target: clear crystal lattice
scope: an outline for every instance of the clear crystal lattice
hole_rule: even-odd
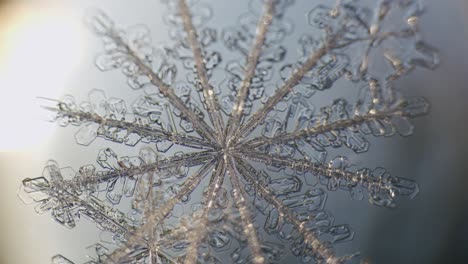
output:
[[[322,188],[308,188],[319,183],[330,191],[347,190],[353,199],[363,199],[366,193],[372,205],[394,208],[399,197],[414,197],[418,191],[418,185],[409,179],[392,176],[384,169],[355,168],[341,155],[326,162],[329,148],[345,147],[357,153],[366,152],[369,146],[366,136],[412,135],[413,129],[410,119],[428,112],[429,105],[423,98],[405,98],[393,85],[393,81],[411,72],[415,67],[434,68],[438,63],[437,52],[422,40],[417,23],[423,9],[420,1],[402,0],[389,1],[339,0],[331,7],[318,5],[307,13],[307,20],[317,33],[301,35],[298,46],[301,57],[294,63],[285,63],[288,51],[281,43],[294,30],[285,10],[293,4],[292,0],[252,1],[249,12],[239,17],[238,26],[219,31],[206,25],[213,12],[206,4],[193,1],[166,1],[170,11],[165,21],[171,26],[170,36],[175,42],[173,47],[152,48],[148,28],[136,25],[125,31],[120,29],[102,11],[94,11],[86,21],[94,32],[103,39],[105,52],[97,57],[96,64],[103,71],[121,69],[132,88],[147,92],[135,102],[130,114],[123,99],[107,98],[101,90],[90,91],[89,100],[78,105],[70,96],[43,107],[54,113],[54,120],[64,127],[69,124],[80,126],[75,138],[78,144],[89,145],[97,137],[132,146],[153,142],[157,148],[143,147],[138,157],[120,157],[108,147],[99,152],[97,162],[105,170],[97,171],[93,165],[82,166],[77,173],[69,167],[60,168],[55,161],[49,161],[41,177],[24,179],[20,195],[23,200],[36,203],[38,212],[50,211],[56,221],[69,228],[75,227],[77,219],[83,216],[96,223],[98,228],[110,234],[115,250],[109,250],[102,242],[91,246],[90,263],[222,263],[223,257],[234,263],[277,263],[292,255],[304,262],[314,261],[329,264],[363,262],[356,254],[342,257],[336,255],[333,245],[354,238],[349,225],[335,225],[329,212],[324,210],[326,194]],[[350,85],[363,87],[360,96],[352,104],[341,97],[315,114],[309,100],[315,92],[328,90],[342,77],[350,81]],[[227,50],[241,55],[241,59],[225,63],[221,72],[223,54],[215,51],[219,37]],[[130,214],[123,213],[117,206],[125,196],[132,199]],[[60,255],[51,258],[57,264],[74,263]],[[190,198],[201,187],[199,203],[189,203]],[[175,144],[184,150],[165,156]],[[185,70],[186,81],[178,80],[180,68]],[[97,197],[104,192],[107,202]]]

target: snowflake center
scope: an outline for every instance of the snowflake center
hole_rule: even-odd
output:
[[[220,151],[220,154],[225,161],[230,160],[232,156],[232,147],[228,146],[223,146]]]

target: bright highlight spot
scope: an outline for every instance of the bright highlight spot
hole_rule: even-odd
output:
[[[46,142],[52,136],[55,126],[44,121],[38,113],[42,112],[39,107],[40,101],[35,97],[42,96],[57,98],[61,96],[67,84],[67,80],[80,61],[84,49],[82,37],[83,27],[80,22],[60,9],[44,8],[29,6],[14,6],[0,12],[0,22],[2,31],[0,31],[0,85],[2,93],[0,97],[0,118],[1,122],[0,145],[0,151],[9,151],[35,147]]]

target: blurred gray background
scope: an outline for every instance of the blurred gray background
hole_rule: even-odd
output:
[[[56,224],[48,214],[38,216],[31,206],[24,206],[15,195],[23,178],[40,176],[45,162],[51,157],[62,165],[76,168],[94,161],[99,149],[110,144],[100,139],[89,147],[77,146],[73,139],[74,127],[58,128],[53,124],[42,121],[38,122],[36,96],[56,98],[68,93],[72,94],[80,101],[85,100],[89,90],[96,88],[105,90],[107,94],[134,99],[136,94],[127,88],[123,77],[118,71],[103,74],[94,67],[94,55],[101,50],[100,41],[82,26],[82,17],[88,7],[101,7],[121,25],[147,24],[153,33],[153,44],[168,41],[167,29],[162,20],[164,8],[159,1],[140,0],[130,1],[101,0],[65,1],[42,0],[38,1],[0,1],[0,78],[3,102],[0,136],[5,146],[0,153],[0,263],[50,263],[50,256],[60,253],[79,263],[85,262],[84,248],[99,240],[92,224],[85,220],[79,222],[77,228],[69,230]],[[432,104],[431,114],[415,120],[416,132],[409,138],[393,137],[372,141],[372,150],[359,157],[359,161],[370,167],[381,166],[389,168],[392,174],[413,179],[420,184],[421,192],[414,200],[402,202],[400,207],[394,210],[373,207],[365,201],[351,201],[347,193],[330,193],[327,207],[334,215],[337,223],[349,223],[356,233],[355,240],[343,246],[347,251],[358,250],[376,263],[468,263],[468,136],[468,102],[468,0],[427,0],[427,12],[420,22],[426,41],[440,50],[441,64],[435,71],[417,70],[397,83],[410,94],[426,97]],[[34,35],[26,51],[32,53],[16,61],[20,74],[12,77],[9,47],[2,46],[17,32],[35,23],[35,16],[53,26],[65,25],[49,35]],[[248,4],[243,1],[216,1],[214,20],[233,26],[238,15],[246,10]],[[302,6],[314,6],[315,1],[296,0],[298,7],[287,11],[304,17],[304,25],[296,25],[295,31],[307,30]],[[138,150],[112,145],[115,151],[126,155],[137,154]],[[74,62],[64,74],[59,71],[66,67],[60,64],[68,59]],[[42,38],[53,38],[53,42],[41,45]],[[67,49],[66,45],[76,44],[74,37],[78,37],[80,44]],[[55,59],[51,53],[60,52],[62,58]],[[64,50],[49,50],[54,45]],[[16,23],[23,23],[26,27],[17,27]],[[6,143],[18,142],[18,146]]]

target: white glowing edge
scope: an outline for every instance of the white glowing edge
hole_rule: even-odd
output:
[[[60,9],[46,8],[39,11],[34,6],[30,6],[13,6],[3,13],[8,12],[11,16],[2,16],[0,23],[5,25],[0,28],[1,47],[0,52],[0,86],[2,93],[0,97],[0,118],[1,122],[0,143],[0,151],[10,151],[30,149],[44,144],[51,139],[56,126],[49,124],[42,118],[38,118],[39,102],[35,96],[44,95],[51,98],[60,98],[66,88],[67,81],[79,64],[82,58],[84,50],[83,37],[83,27],[81,23]]]

